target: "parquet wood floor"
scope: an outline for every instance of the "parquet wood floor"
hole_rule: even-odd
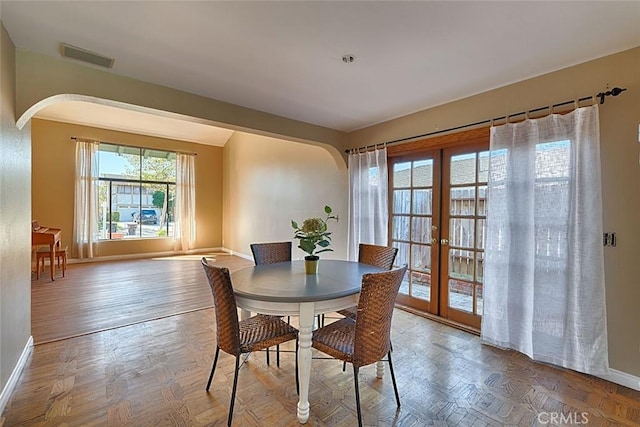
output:
[[[233,358],[222,353],[210,393],[204,391],[215,348],[214,314],[211,307],[35,346],[14,393],[0,419],[0,426],[208,426],[225,425],[233,375]],[[382,380],[375,378],[375,366],[361,368],[360,384],[364,421],[366,426],[534,426],[553,425],[640,426],[640,393],[593,377],[533,362],[523,355],[482,345],[476,336],[397,309],[393,321],[394,365],[402,402],[398,412],[388,372]],[[266,366],[264,354],[252,355],[240,371],[233,426],[297,426],[293,354],[282,354],[281,367]],[[344,372],[340,361],[314,359],[311,378],[309,426],[356,426],[355,401],[351,368]],[[549,423],[554,415],[559,422]],[[179,284],[181,275],[173,277]]]

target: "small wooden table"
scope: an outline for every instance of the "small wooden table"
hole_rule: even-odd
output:
[[[55,273],[55,256],[56,248],[60,246],[61,230],[62,229],[46,227],[39,227],[32,230],[32,246],[49,245],[50,249],[50,270],[51,280],[55,281],[54,271]],[[37,277],[39,273],[39,266],[37,266]]]
[[[376,273],[384,270],[364,263],[335,260],[320,260],[317,276],[305,274],[304,261],[294,261],[248,267],[231,274],[237,306],[243,310],[240,317],[247,317],[252,312],[267,314],[299,316],[298,367],[300,386],[297,416],[300,423],[306,423],[309,418],[309,403],[308,399],[312,357],[311,341],[315,315],[340,310],[357,304],[363,275],[367,273]]]

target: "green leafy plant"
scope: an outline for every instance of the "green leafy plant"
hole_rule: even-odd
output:
[[[300,228],[297,222],[292,219],[291,224],[295,232],[294,238],[299,239],[299,248],[308,254],[304,259],[318,259],[317,254],[334,250],[329,247],[331,243],[331,232],[328,231],[328,221],[331,220],[339,221],[338,215],[332,215],[332,210],[330,206],[325,206],[324,211],[326,215],[326,219],[318,218],[309,218],[304,221]]]

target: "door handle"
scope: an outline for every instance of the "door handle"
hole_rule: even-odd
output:
[[[435,237],[431,239],[431,244],[433,245],[437,245],[438,243],[438,238],[435,238]]]
[[[449,242],[448,239],[441,239],[440,243],[442,243],[440,244],[444,246],[448,245]]]

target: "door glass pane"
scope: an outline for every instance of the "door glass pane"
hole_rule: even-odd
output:
[[[449,307],[460,310],[472,313],[473,311],[473,284],[465,281],[450,279],[449,282]]]
[[[413,171],[413,187],[425,187],[433,185],[433,159],[427,159],[414,162]]]
[[[431,270],[431,247],[426,245],[420,245],[412,244],[411,246],[412,254],[412,260],[411,269],[415,271],[430,272]]]
[[[479,249],[484,249],[485,236],[486,230],[486,220],[484,219],[478,219],[477,222],[477,227],[476,248]]]
[[[432,221],[431,217],[412,217],[412,236],[411,241],[416,242],[430,244],[431,238],[431,229]]]
[[[397,255],[395,261],[394,260],[395,265],[402,265],[409,264],[409,243],[394,242],[392,246],[398,248]]]
[[[450,245],[458,247],[470,248],[474,248],[475,221],[474,219],[456,218],[450,218],[450,235],[449,237]]]
[[[489,158],[489,151],[486,151],[478,153],[478,182],[485,183],[488,181]]]
[[[485,216],[486,216],[486,200],[487,186],[478,186],[478,215]]]
[[[450,211],[451,215],[475,215],[475,209],[476,187],[458,187],[456,188],[451,188]]]
[[[477,313],[478,315],[482,315],[483,311],[483,286],[481,285],[476,285],[476,307]]]
[[[411,271],[407,270],[404,277],[403,276],[403,280],[399,289],[399,293],[407,295],[409,295],[410,291],[409,278],[410,272]]]
[[[473,280],[474,276],[474,251],[467,251],[459,249],[449,249],[449,276],[453,278],[458,278],[466,280]]]
[[[413,271],[411,273],[411,288],[410,295],[415,298],[417,298],[429,301],[430,300],[431,284],[431,274]]]
[[[426,190],[413,190],[413,214],[432,214],[432,190],[428,189]]]
[[[411,194],[411,190],[393,190],[393,213],[404,213],[409,214],[410,212]]]
[[[408,187],[411,185],[411,162],[400,163],[394,164],[393,177],[393,188]]]
[[[409,216],[393,216],[392,227],[392,240],[400,240],[409,241]]]
[[[450,184],[454,185],[476,183],[476,153],[451,156],[450,179]]]
[[[483,283],[484,258],[484,252],[478,252],[476,258],[476,281],[480,283]]]

